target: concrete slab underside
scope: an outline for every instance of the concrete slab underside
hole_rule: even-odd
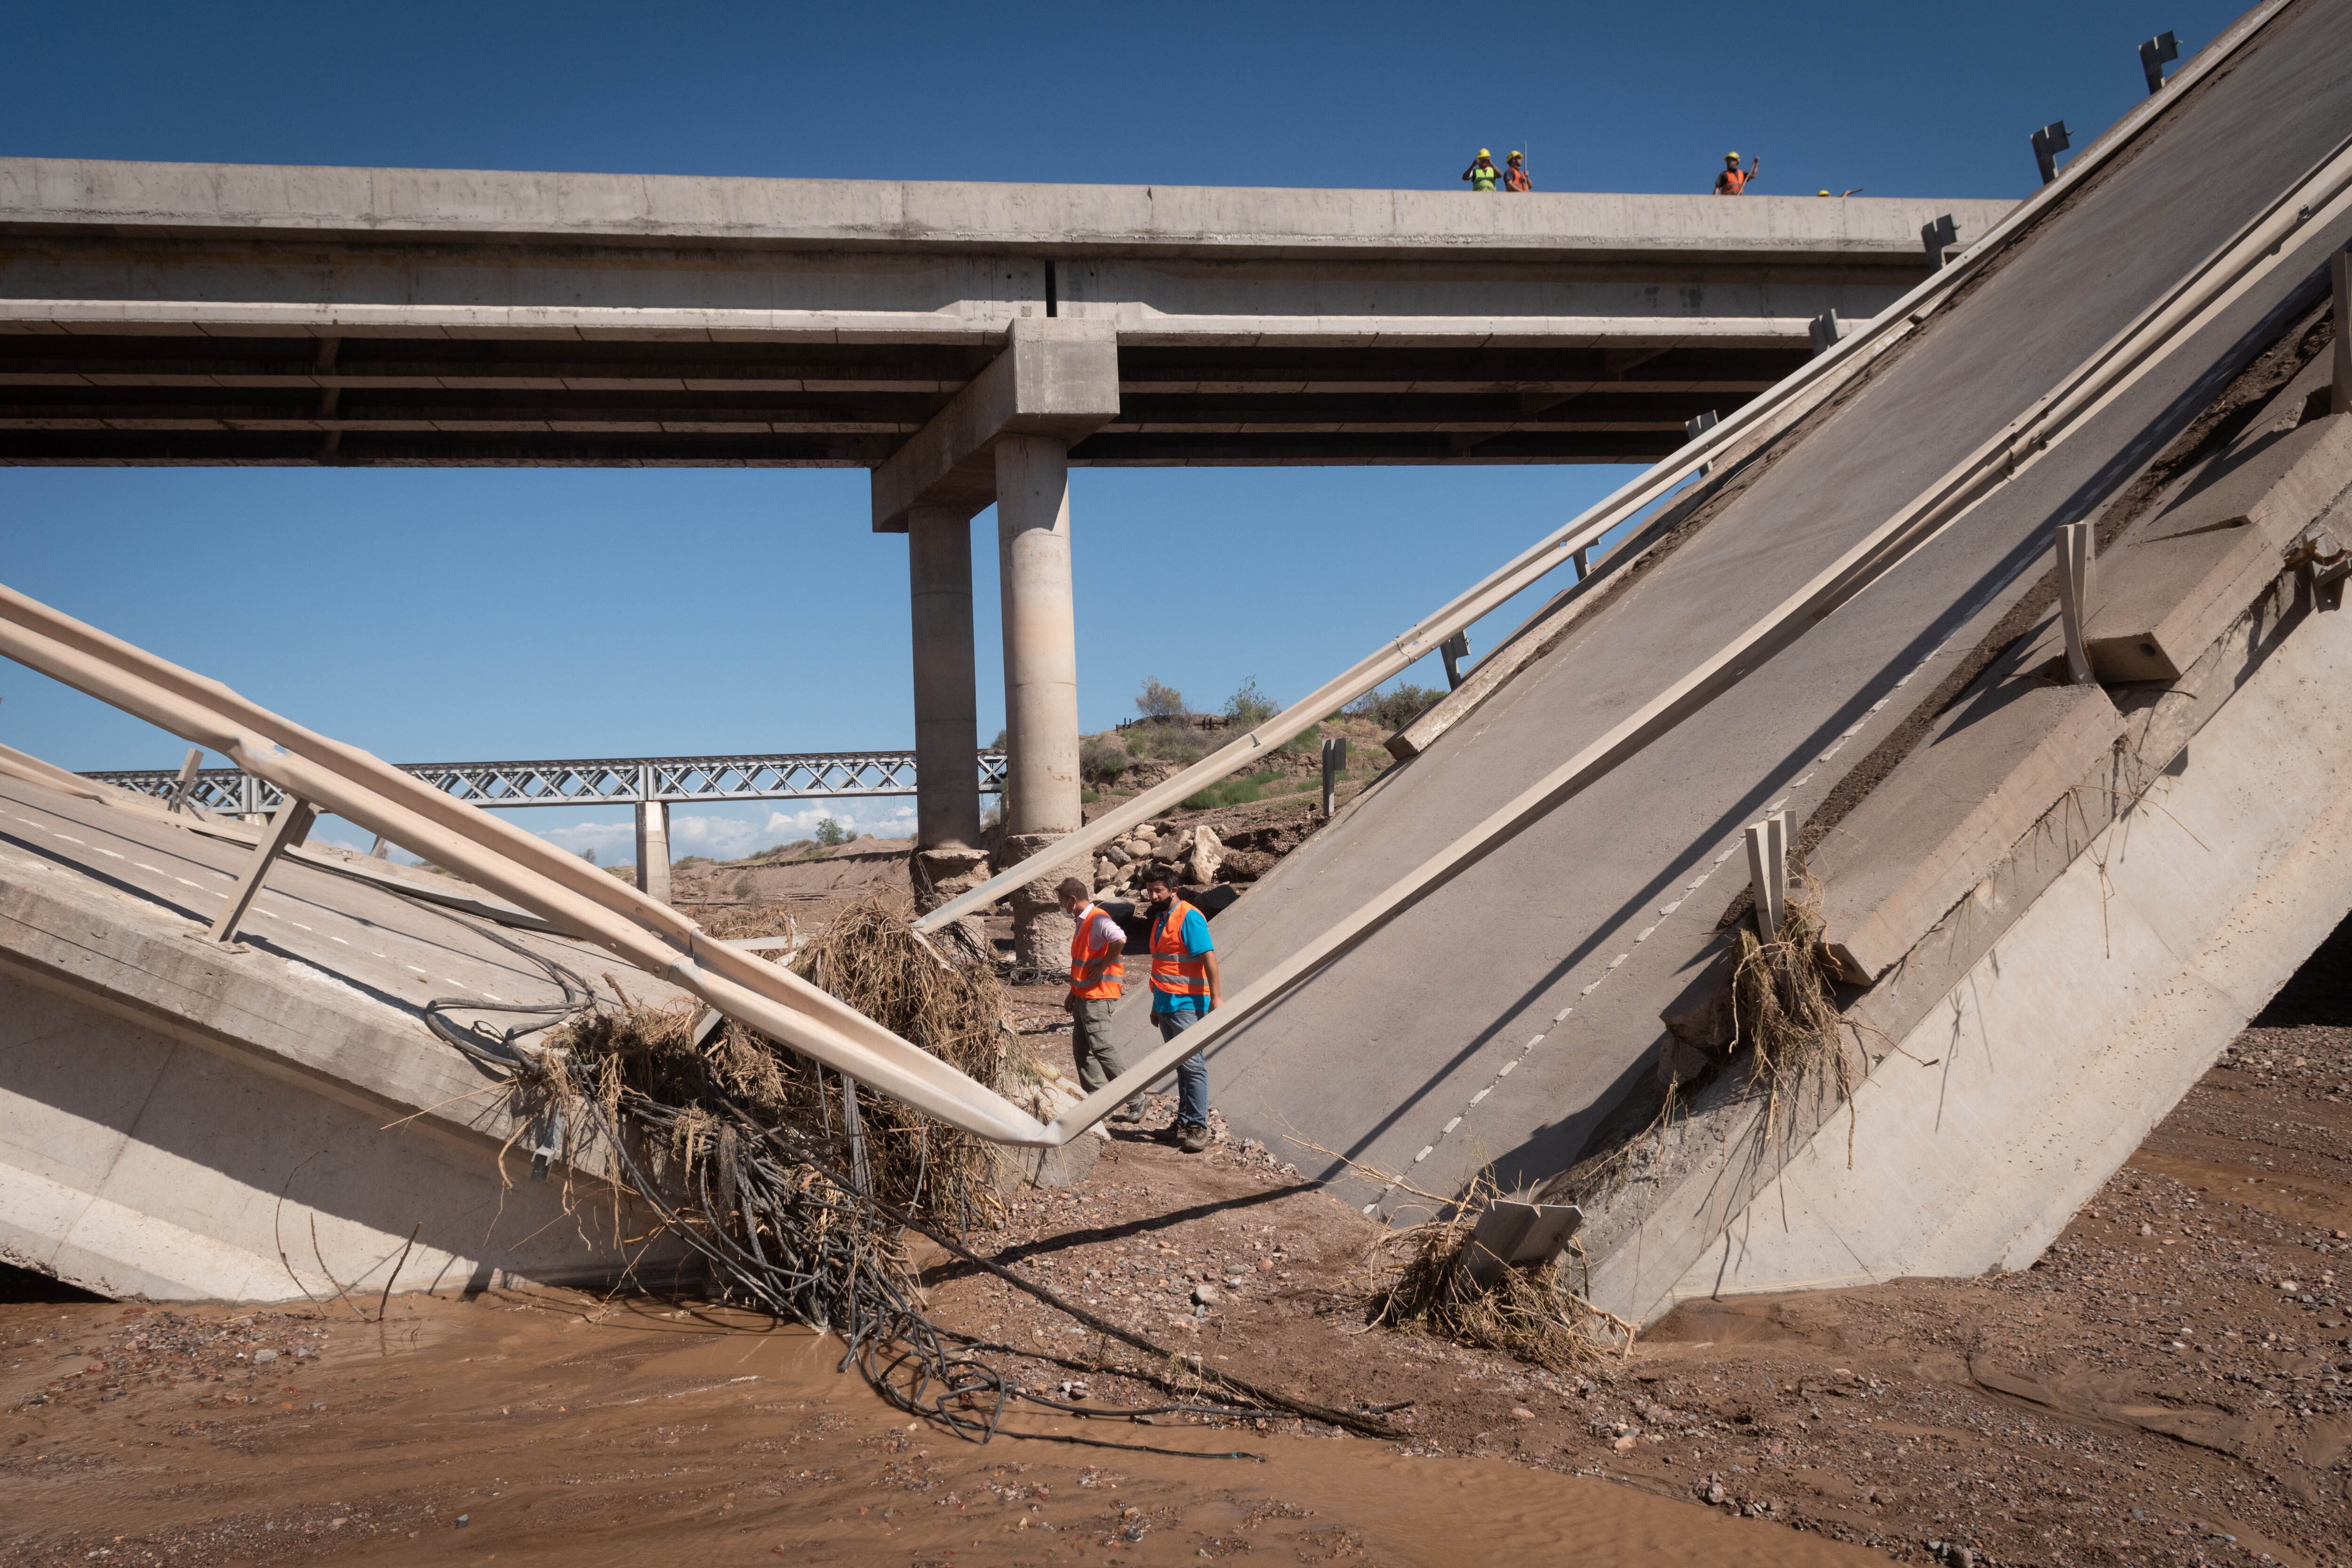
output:
[[[516,1126],[503,1087],[424,1026],[424,1001],[452,997],[457,1021],[517,1022],[495,1004],[560,1001],[561,989],[528,959],[500,947],[467,921],[316,868],[283,861],[274,867],[234,948],[210,942],[205,930],[247,851],[159,818],[0,777],[0,1256],[108,1295],[268,1300],[333,1294],[335,1283],[381,1291],[402,1248],[401,1289],[515,1279],[592,1281],[615,1277],[625,1262],[614,1237],[644,1234],[643,1215],[614,1206],[602,1184],[530,1181],[528,1153],[498,1157]],[[583,973],[596,973],[598,955],[557,938],[517,939]],[[659,1251],[639,1261],[665,1274],[676,1258]]]
[[[1369,1203],[1381,1186],[1283,1140],[1293,1134],[1442,1193],[1491,1160],[1507,1185],[1561,1170],[1648,1065],[1662,1014],[1696,1003],[1717,919],[1745,881],[1734,854],[1739,827],[1769,807],[1805,815],[1941,675],[1954,632],[2039,577],[2053,523],[2079,520],[2152,457],[2312,293],[2285,276],[2239,307],[1950,532],[1694,721],[1233,1036],[1212,1061],[1218,1099],[1230,1118]],[[2305,3],[2287,8],[2222,71],[2198,87],[1842,404],[1786,448],[1700,531],[1409,765],[1397,769],[1219,921],[1229,985],[1242,984],[1485,816],[1764,613],[2053,385],[2333,148],[2352,124],[2352,12]]]

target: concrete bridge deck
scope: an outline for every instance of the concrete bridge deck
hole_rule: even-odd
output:
[[[1457,193],[858,182],[0,159],[0,462],[667,463],[873,467],[887,458],[1002,351],[1012,321],[1051,317],[1106,322],[1118,339],[1118,414],[1072,448],[1078,464],[1633,461],[1670,451],[1690,416],[1733,408],[1803,361],[1814,316],[1869,317],[1927,272],[1921,226],[1949,213],[1965,246],[2008,210],[2005,200],[1543,194],[1488,200]]]
[[[1491,1162],[1507,1185],[1540,1184],[1653,1115],[1666,1016],[1696,1010],[1723,985],[1724,919],[1746,889],[1740,830],[1770,810],[1837,828],[1822,852],[1832,900],[1874,852],[1913,868],[1941,850],[1916,824],[2005,790],[2045,732],[1990,774],[1933,770],[1969,746],[1934,747],[1906,811],[1845,815],[1917,737],[1879,748],[1939,710],[1948,731],[2023,697],[2007,686],[1939,690],[1972,658],[2009,648],[2005,680],[2066,700],[2037,669],[2053,655],[2049,577],[2053,525],[2102,518],[2259,355],[2295,349],[2352,223],[2330,218],[2274,275],[1923,551],[1690,721],[1226,1037],[1211,1067],[1227,1117],[1278,1148],[1292,1135],[1444,1194]],[[1597,1300],[1639,1320],[1690,1292],[2017,1266],[2110,1169],[2352,904],[2343,835],[2346,619],[2304,613],[2270,538],[2226,608],[2237,629],[2190,651],[2206,674],[2144,686],[2111,674],[2093,756],[2050,763],[2028,814],[1927,915],[1936,931],[1909,935],[1853,1014],[1934,1068],[1889,1053],[1866,1084],[1851,1170],[1842,1112],[1787,1200],[1750,1226],[1728,1123],[1705,1122],[1685,1161],[1589,1227]],[[1758,620],[2042,396],[2352,134],[2352,11],[2302,2],[2276,8],[2221,69],[2194,83],[1853,387],[1747,462],[1728,468],[1675,534],[1602,587],[1550,646],[1260,882],[1217,926],[1228,987],[1244,985],[1515,797]],[[2235,416],[2284,431],[2327,408],[2324,378]],[[1321,1172],[1386,1213],[1414,1201],[1332,1161]],[[2197,714],[2195,726],[2126,729],[2114,706]],[[2092,777],[2113,746],[2142,765]],[[1130,1049],[1150,1035],[1140,1016],[1122,1019]]]
[[[528,1151],[498,1156],[517,1128],[503,1084],[477,1068],[421,1021],[427,999],[451,998],[456,1022],[520,1023],[498,1005],[562,1003],[562,992],[538,965],[482,934],[487,922],[403,896],[401,886],[470,892],[449,879],[321,849],[276,865],[230,947],[210,941],[206,929],[252,853],[231,825],[208,829],[100,786],[71,794],[0,770],[0,1258],[103,1294],[172,1299],[274,1300],[331,1296],[335,1284],[380,1290],[407,1241],[401,1287],[612,1279],[624,1266],[616,1237],[645,1230],[594,1182],[578,1186],[530,1180]],[[502,934],[572,969],[600,993],[609,956],[559,937],[511,929]],[[635,976],[632,994],[661,1000],[675,994],[656,979]]]

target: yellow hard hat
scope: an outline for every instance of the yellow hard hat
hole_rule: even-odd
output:
[[[1482,147],[1478,152],[1477,156],[1481,158],[1486,158],[1490,157],[1489,150]]]
[[[1733,163],[1739,162],[1741,156],[1737,151],[1726,153],[1725,157],[1727,162]]]
[[[1514,160],[1521,158],[1523,154],[1520,151],[1515,150],[1507,154],[1508,158]]]
[[[1817,195],[1821,197],[1827,197],[1832,194],[1826,189],[1822,189],[1817,192]]]

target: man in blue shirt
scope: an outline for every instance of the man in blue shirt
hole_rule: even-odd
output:
[[[1219,964],[1204,916],[1181,900],[1174,872],[1155,868],[1145,879],[1144,891],[1152,912],[1150,937],[1153,1021],[1165,1041],[1195,1025],[1222,1001]],[[1184,1152],[1201,1152],[1208,1147],[1208,1075],[1204,1053],[1196,1050],[1178,1065],[1179,1110],[1171,1131]]]

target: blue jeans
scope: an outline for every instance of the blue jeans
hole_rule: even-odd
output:
[[[1178,1123],[1206,1127],[1209,1106],[1209,1079],[1204,1053],[1197,1050],[1178,1063],[1176,1072],[1179,1092]],[[1199,1022],[1203,1015],[1189,1011],[1157,1012],[1152,1016],[1163,1040],[1170,1040]]]

